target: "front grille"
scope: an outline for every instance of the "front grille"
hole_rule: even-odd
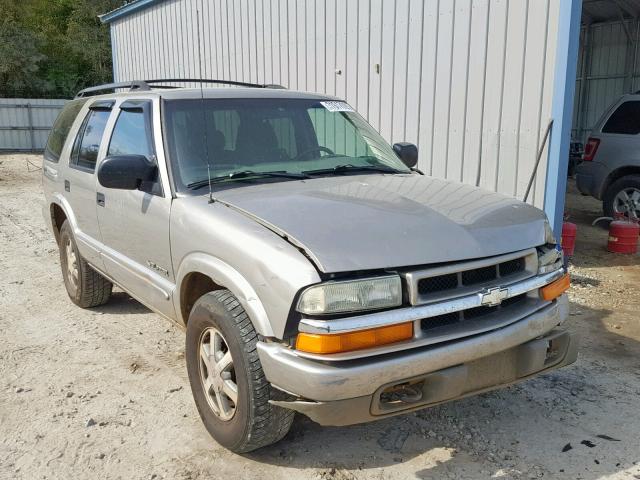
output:
[[[496,265],[486,267],[462,272],[462,285],[469,286],[484,283],[497,279],[497,274]]]
[[[507,277],[514,274],[524,271],[525,267],[525,262],[523,257],[505,262],[499,264],[499,272],[501,277]]]
[[[408,279],[410,286],[414,293],[412,300],[413,304],[427,303],[474,293],[493,286],[504,285],[536,274],[531,267],[527,268],[528,257],[532,256],[532,263],[537,269],[537,257],[532,253],[524,252],[519,256],[507,255],[496,258],[495,263],[490,263],[489,259],[481,261],[474,261],[460,264],[460,271],[451,272],[452,267],[443,267],[409,274]],[[477,268],[470,268],[476,264]]]
[[[418,283],[418,290],[421,295],[453,289],[458,287],[458,275],[454,273],[452,274],[444,275],[422,279]]]
[[[474,320],[497,312],[508,313],[508,310],[525,302],[527,298],[527,294],[524,294],[504,300],[499,306],[483,306],[471,308],[463,311],[450,313],[428,318],[421,320],[421,329],[423,332],[442,327],[455,325],[465,321]]]

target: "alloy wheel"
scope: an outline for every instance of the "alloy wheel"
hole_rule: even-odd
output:
[[[74,248],[72,244],[71,239],[68,238],[65,245],[66,265],[67,271],[67,275],[68,279],[74,288],[75,290],[78,285],[78,266],[77,257]]]
[[[633,187],[622,189],[615,197],[613,203],[613,207],[614,213],[621,214],[634,219],[640,218],[640,190]]]
[[[238,399],[238,389],[236,381],[234,365],[230,350],[224,337],[218,329],[211,327],[203,331],[200,338],[199,347],[199,367],[201,384],[210,407],[214,414],[223,421],[228,421],[232,419],[235,413]]]

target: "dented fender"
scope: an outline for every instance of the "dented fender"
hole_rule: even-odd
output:
[[[182,317],[180,306],[180,294],[183,282],[187,275],[196,272],[203,274],[211,278],[213,282],[224,287],[234,294],[249,316],[257,332],[263,336],[272,337],[274,333],[269,321],[266,311],[256,292],[248,281],[236,270],[230,265],[218,258],[201,252],[188,254],[182,261],[178,270],[176,289],[173,297],[175,309],[181,323],[186,324],[188,319]]]

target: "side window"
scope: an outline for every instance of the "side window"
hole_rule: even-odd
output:
[[[604,133],[625,134],[634,135],[640,133],[640,101],[628,101],[621,104],[609,118],[601,131]]]
[[[96,162],[101,140],[111,111],[101,110],[90,110],[86,117],[75,141],[70,161],[70,164],[84,170],[93,172],[95,168]]]
[[[121,104],[119,113],[114,126],[108,148],[107,155],[143,155],[151,162],[155,162],[155,152],[150,122],[150,101],[131,100]],[[161,183],[157,180],[142,182],[139,189],[144,192],[162,196],[162,190]]]
[[[154,150],[151,144],[151,139],[147,128],[145,115],[143,111],[139,110],[122,110],[119,114],[112,134],[108,150],[107,155],[125,155],[130,154],[145,155],[150,161],[154,154]]]
[[[87,99],[78,99],[67,103],[57,118],[50,132],[44,152],[44,156],[46,160],[56,163],[58,162],[69,132],[79,112]]]

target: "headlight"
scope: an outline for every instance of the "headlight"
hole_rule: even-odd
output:
[[[544,223],[545,233],[545,243],[554,245],[557,243],[556,238],[548,220],[546,218]]]
[[[538,270],[538,274],[543,274],[558,270],[563,267],[563,253],[554,246],[545,246],[538,249],[538,259],[539,265]]]
[[[302,313],[311,315],[340,313],[394,307],[402,304],[402,292],[400,276],[394,275],[393,276],[379,277],[359,280],[327,282],[309,287],[302,293],[297,306],[297,310]]]

